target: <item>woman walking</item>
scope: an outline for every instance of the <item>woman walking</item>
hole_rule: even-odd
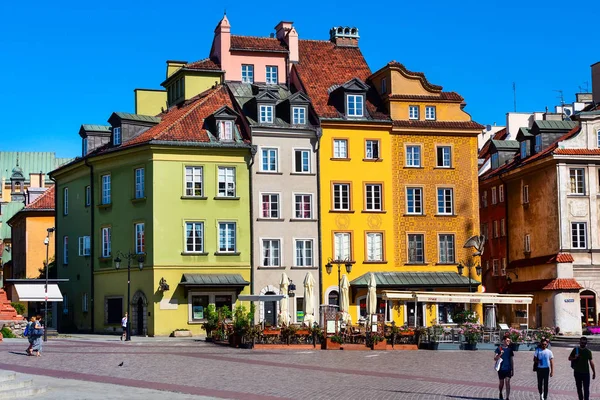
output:
[[[40,315],[38,315],[34,324],[33,333],[34,334],[32,352],[36,353],[35,355],[39,357],[41,354],[43,339],[43,330],[44,330],[42,318]]]
[[[26,330],[27,332],[27,336],[29,344],[28,349],[27,347],[26,352],[28,356],[32,356],[32,350],[34,339],[34,335],[33,330],[35,325],[36,317],[32,316],[30,320],[27,324]]]
[[[548,342],[547,339],[543,339],[540,343],[540,348],[536,349],[534,355],[534,362],[537,367],[537,375],[538,389],[540,396],[540,400],[546,400],[548,395],[548,385],[549,377],[553,377],[553,354],[551,350],[547,349]]]
[[[505,336],[500,346],[495,351],[494,361],[498,362],[500,360],[500,364],[497,369],[499,381],[499,399],[504,399],[503,394],[504,387],[506,384],[506,400],[509,400],[510,396],[510,380],[514,373],[514,365],[513,360],[514,354],[510,346],[511,340],[509,336]]]

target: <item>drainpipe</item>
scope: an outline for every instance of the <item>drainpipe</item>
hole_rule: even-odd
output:
[[[320,141],[323,135],[321,127],[316,127],[316,137],[317,141],[316,146],[317,182],[317,193],[316,204],[318,211],[318,219],[317,223],[318,229],[318,236],[319,252],[318,263],[319,285],[319,293],[321,304],[326,304],[324,303],[323,294],[322,269],[323,251],[322,246],[321,205],[320,198],[321,200],[321,190],[320,185],[321,181],[320,176]],[[320,313],[320,306],[319,308],[319,315]]]
[[[90,164],[88,158],[84,159],[85,164],[90,170],[90,271],[91,275],[90,284],[90,296],[91,318],[91,332],[95,332],[95,314],[94,287],[95,289],[94,280],[94,274],[95,240],[94,242],[95,234],[95,230],[94,226],[95,214],[94,177],[94,172],[93,165]]]
[[[255,159],[257,152],[257,145],[251,145],[250,152],[251,158],[248,163],[249,179],[249,195],[250,213],[249,211],[250,219],[250,246],[251,244],[250,253],[251,257],[250,258],[251,273],[250,282],[250,289],[251,294],[255,294],[254,289],[255,274],[254,271],[255,264],[254,259],[255,252],[254,251],[254,228],[255,224],[253,223],[254,219],[253,215],[254,215],[253,209],[254,204],[253,197],[253,167]],[[255,311],[254,322],[256,322],[256,316],[261,314]],[[260,301],[259,306],[260,308]]]

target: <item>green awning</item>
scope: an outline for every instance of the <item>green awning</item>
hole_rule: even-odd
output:
[[[400,288],[407,289],[412,288],[435,287],[469,287],[469,278],[453,272],[373,272],[376,282],[378,288]],[[367,273],[349,282],[351,287],[367,287],[370,273]],[[481,283],[471,278],[471,285],[478,285]]]
[[[182,278],[179,284],[186,287],[243,287],[248,286],[251,282],[247,282],[240,274],[183,274]]]

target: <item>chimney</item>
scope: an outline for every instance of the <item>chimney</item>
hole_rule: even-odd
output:
[[[600,62],[597,62],[591,66],[592,70],[592,86],[593,100],[596,104],[600,103]]]
[[[358,38],[359,40],[358,29],[355,27],[352,28],[348,27],[334,27],[330,29],[330,39],[336,46],[345,47],[358,47]]]
[[[218,60],[222,70],[227,72],[229,66],[231,38],[231,26],[226,16],[226,14],[216,27],[214,32],[215,34],[211,51],[210,58]]]
[[[282,21],[274,28],[276,32],[276,38],[280,40],[285,40],[285,38],[287,34],[292,28],[292,26],[293,22]]]

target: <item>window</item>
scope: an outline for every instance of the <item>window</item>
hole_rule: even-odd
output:
[[[542,139],[541,134],[539,134],[535,136],[535,150],[534,148],[535,153],[539,153],[541,151],[542,147]]]
[[[139,254],[144,254],[145,252],[145,224],[143,223],[137,223],[134,225],[135,235],[135,245],[136,253]]]
[[[81,256],[89,256],[90,254],[90,236],[83,236],[78,238],[78,255]]]
[[[367,261],[383,261],[383,234],[381,233],[370,232],[366,234]]]
[[[295,212],[294,214],[296,219],[312,219],[312,212],[311,208],[312,200],[312,195],[308,194],[296,194],[295,197]]]
[[[501,219],[500,224],[500,236],[505,237],[506,235],[506,224],[505,219]]]
[[[333,210],[339,210],[350,211],[350,184],[333,184],[333,197],[334,195],[333,202]]]
[[[135,198],[137,199],[141,199],[145,197],[145,169],[143,168],[139,168],[135,169]]]
[[[334,139],[334,149],[333,158],[339,158],[344,159],[348,158],[348,143],[346,139]]]
[[[500,185],[498,188],[499,200],[499,202],[504,202],[504,185]]]
[[[600,149],[600,128],[597,132],[597,144]]]
[[[450,168],[451,166],[451,147],[449,146],[438,146],[436,150],[437,150],[437,167],[446,168]]]
[[[380,158],[379,149],[379,141],[377,140],[367,140],[366,143],[366,159],[374,159],[376,160]]]
[[[337,290],[334,290],[330,292],[328,296],[328,304],[338,306],[339,304],[339,295]]]
[[[261,201],[262,210],[261,214],[262,218],[275,219],[279,218],[279,209],[280,211],[279,202],[279,194],[262,194],[262,203]]]
[[[235,167],[218,167],[218,197],[236,197],[235,180]]]
[[[185,195],[188,196],[203,197],[203,167],[185,167]]]
[[[506,258],[502,258],[502,261],[500,273],[502,276],[506,276],[507,261]]]
[[[88,312],[88,295],[87,293],[83,293],[82,296],[82,312]]]
[[[525,253],[529,253],[531,252],[530,239],[530,235],[528,234],[526,234],[524,238],[524,251]]]
[[[280,240],[276,239],[275,240],[271,239],[266,239],[262,241],[263,251],[263,261],[262,266],[274,266],[276,267],[281,265],[280,260]]]
[[[364,113],[363,106],[364,99],[363,95],[347,95],[347,116],[352,117],[363,117]]]
[[[376,301],[376,313],[383,314],[386,322],[393,320],[392,313],[392,301],[383,300],[382,296],[377,296]],[[364,319],[368,319],[367,311],[366,306],[366,296],[362,296],[362,297],[358,299],[359,311],[359,317]]]
[[[524,204],[528,204],[529,202],[529,194],[528,185],[524,185],[522,188],[522,203]]]
[[[234,253],[236,250],[236,223],[232,222],[219,222],[219,252],[224,253]]]
[[[276,66],[266,66],[266,83],[269,84],[277,84],[278,82],[278,67]]]
[[[572,168],[569,170],[570,178],[570,194],[576,194],[585,195],[585,170],[582,168]]]
[[[499,237],[498,222],[499,221],[495,220],[493,222],[493,236],[494,238],[498,238]]]
[[[208,293],[204,292],[196,293],[191,292],[188,296],[188,316],[189,322],[197,322],[206,320],[206,310],[209,305],[213,305],[218,312],[222,307],[226,306],[232,311],[234,307],[234,294],[229,292],[221,293],[223,292]]]
[[[521,159],[525,159],[527,156],[527,141],[522,141],[520,144],[520,155]]]
[[[89,185],[85,187],[85,205],[86,207],[91,205],[91,185],[90,187]]]
[[[381,94],[383,94],[387,93],[387,85],[386,78],[382,78],[381,81]]]
[[[424,234],[408,234],[408,259],[409,263],[424,263]]]
[[[106,205],[110,204],[111,202],[111,176],[109,175],[103,175],[101,178],[102,185],[101,198],[101,204]]]
[[[335,260],[338,261],[347,260],[351,260],[351,237],[350,233],[342,233],[338,232],[334,234],[334,252]]]
[[[306,108],[304,107],[294,107],[292,108],[293,112],[293,118],[292,123],[295,125],[305,125],[306,123]]]
[[[87,154],[88,150],[88,139],[86,138],[85,137],[82,141],[82,155],[85,156]]]
[[[413,187],[409,187],[407,190],[407,214],[423,214],[423,205],[422,188]]]
[[[106,298],[105,302],[105,306],[106,324],[119,324],[123,315],[123,307],[124,303],[122,297],[114,297],[110,298]],[[65,297],[63,304],[67,303]]]
[[[309,267],[313,266],[313,240],[307,239],[295,240],[295,266]]]
[[[366,210],[373,211],[382,211],[382,184],[365,184],[366,204]]]
[[[455,252],[454,235],[450,234],[439,234],[439,262],[442,264],[450,264],[455,263]]]
[[[414,120],[418,120],[419,118],[419,106],[409,106],[409,119]]]
[[[576,222],[571,224],[572,248],[577,249],[587,249],[587,231],[585,222]]]
[[[103,258],[107,258],[111,256],[111,228],[109,227],[105,227],[101,230],[102,236],[102,253],[101,253]]]
[[[227,121],[222,120],[218,121],[218,132],[220,140],[225,141],[233,141],[233,121]]]
[[[486,241],[489,241],[490,237],[489,238],[488,225],[487,223],[482,223],[480,229],[481,234],[484,235]]]
[[[68,188],[64,188],[63,191],[63,215],[68,215]]]
[[[113,144],[116,145],[120,145],[121,143],[121,127],[116,127],[114,128],[113,129]]]
[[[261,156],[262,160],[261,165],[261,170],[264,172],[278,172],[278,150],[274,148],[263,148],[261,152]]]
[[[493,153],[491,156],[491,168],[494,169],[498,168],[499,166],[499,154],[497,153]]]
[[[204,253],[204,222],[185,222],[185,227],[186,253]]]
[[[252,65],[242,65],[242,82],[245,83],[253,83],[254,81],[254,74],[253,69],[254,71],[254,66]]]
[[[438,188],[437,193],[438,191],[438,214],[450,215],[453,214],[453,188]]]
[[[205,320],[206,316],[205,315],[207,308],[209,305],[209,295],[191,295],[191,305],[192,309],[191,316],[192,321]]]
[[[294,150],[294,173],[311,173],[310,163],[311,159],[311,154],[309,150]]]
[[[492,205],[498,204],[497,203],[497,189],[495,186],[491,188],[491,201]]]
[[[425,109],[426,113],[425,118],[427,120],[435,120],[436,118],[436,107],[434,106],[426,106]]]
[[[273,123],[273,106],[271,105],[260,105],[260,123]]]
[[[482,203],[482,205],[485,209],[488,206],[487,201],[487,190],[485,190],[482,195],[481,197]]]
[[[417,145],[408,145],[410,146],[406,146],[406,166],[411,167],[420,167],[421,165],[421,147]]]
[[[499,274],[499,261],[498,259],[494,259],[492,262],[493,267],[492,271],[492,275],[494,276],[498,276]]]
[[[63,265],[68,265],[68,236],[64,236],[63,239]]]

